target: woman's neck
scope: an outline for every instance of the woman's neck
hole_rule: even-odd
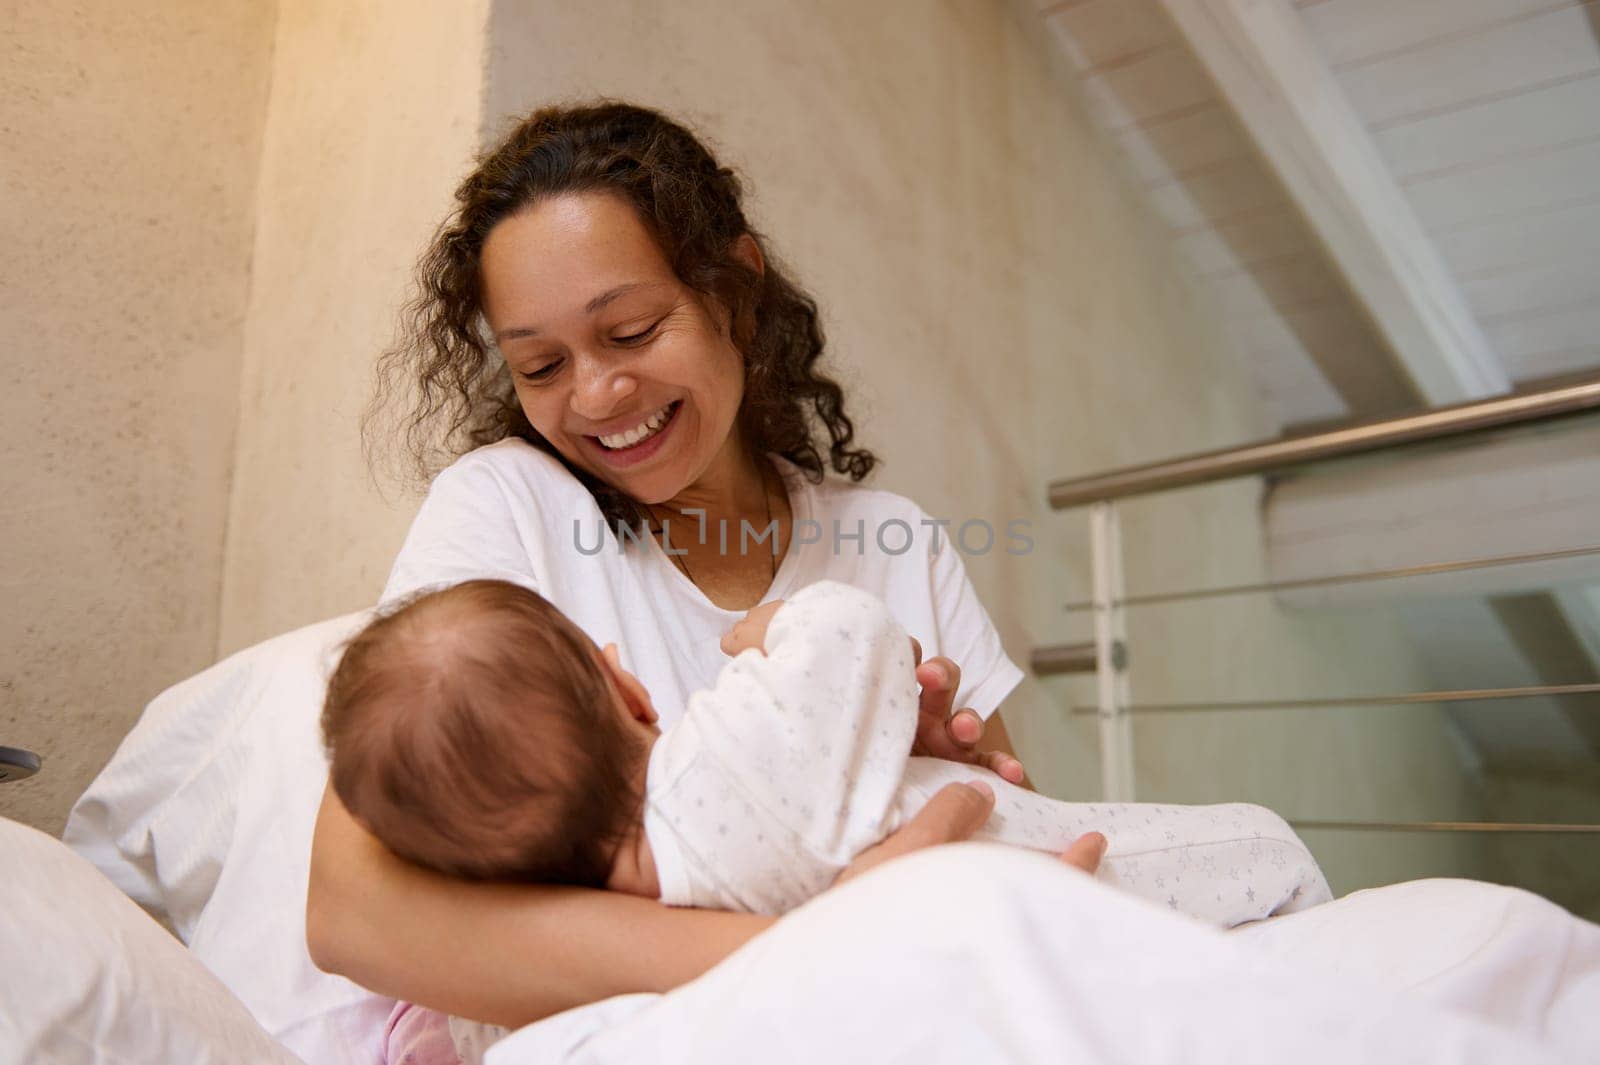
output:
[[[703,512],[705,522],[714,524],[721,519],[736,524],[740,519],[759,519],[771,506],[765,459],[759,460],[743,442],[741,434],[734,432],[703,474],[672,498],[657,505],[664,509],[680,512],[698,510]]]

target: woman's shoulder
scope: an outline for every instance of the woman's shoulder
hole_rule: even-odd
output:
[[[508,437],[498,441],[480,446],[458,457],[439,474],[457,476],[470,471],[490,471],[524,473],[533,473],[544,476],[558,474],[571,478],[571,474],[554,455],[521,438]]]
[[[787,479],[809,498],[814,512],[812,516],[819,521],[834,518],[853,520],[857,517],[882,521],[897,518],[915,524],[926,517],[926,512],[908,497],[895,492],[834,475],[823,475],[820,480],[813,480],[791,463],[785,463],[783,467]]]
[[[549,587],[558,564],[571,564],[562,548],[572,534],[566,522],[598,520],[599,510],[585,488],[557,459],[522,440],[508,439],[476,449],[462,456],[436,476],[397,556],[382,598],[385,602],[421,589],[476,578],[497,578],[539,589]]]
[[[507,438],[464,453],[436,476],[430,488],[429,496],[450,498],[492,492],[517,500],[544,500],[563,503],[592,499],[587,489],[557,457],[521,438]]]

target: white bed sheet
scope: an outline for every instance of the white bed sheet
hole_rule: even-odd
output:
[[[1416,1043],[1416,1060],[1539,1060],[1563,1054],[1600,1061],[1600,931],[1527,893],[1460,881],[1428,881],[1377,889],[1223,937],[1072,874],[1035,855],[964,845],[912,857],[822,896],[702,979],[667,996],[624,996],[523,1029],[490,1052],[491,1065],[557,1061],[1011,1061],[1140,1062],[1285,1060],[1391,1060]],[[389,1002],[314,969],[304,950],[303,907],[311,825],[325,772],[316,718],[330,656],[362,619],[355,614],[285,635],[230,658],[159,697],[75,810],[67,840],[135,899],[170,914],[181,935],[273,1035],[310,1062],[372,1062]]]
[[[326,682],[343,642],[365,622],[366,614],[350,614],[287,633],[237,653],[165,691],[152,701],[111,760],[73,807],[63,839],[133,899],[166,917],[192,952],[246,1005],[261,1026],[312,1065],[377,1065],[380,1035],[393,1002],[315,968],[306,949],[304,920],[312,830],[327,774],[319,718]]]
[[[1370,891],[1243,932],[1221,934],[1108,888],[1036,854],[965,843],[916,854],[821,896],[700,979],[668,995],[626,995],[518,1030],[488,1052],[487,1065],[544,1065],[550,1063],[914,1062],[918,1065],[1071,1062],[1081,1065],[1235,1065],[1330,1062],[1539,1062],[1594,1060],[1600,1048],[1600,929],[1524,892],[1456,881],[1429,881]]]
[[[172,937],[86,862],[54,837],[0,817],[0,852],[6,864],[0,878],[0,1065],[134,1065],[181,1062],[185,1065],[299,1065],[301,1059],[279,1044],[251,1016],[246,1007]]]

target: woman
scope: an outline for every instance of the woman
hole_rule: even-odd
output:
[[[601,642],[617,641],[670,725],[688,692],[710,683],[722,661],[717,638],[749,607],[825,576],[861,585],[884,596],[909,629],[961,659],[967,674],[942,653],[921,664],[920,748],[932,754],[985,764],[1015,782],[1023,778],[994,707],[1018,680],[948,541],[939,550],[875,551],[872,523],[897,522],[927,532],[926,515],[902,498],[856,486],[876,460],[854,442],[840,387],[816,369],[823,345],[814,304],[783,275],[743,216],[738,182],[687,131],[648,109],[613,104],[539,111],[519,125],[457,190],[458,207],[425,254],[407,332],[384,362],[385,395],[404,387],[416,403],[406,426],[413,452],[426,461],[428,441],[478,447],[437,476],[396,563],[384,598],[470,577],[497,576],[535,587]],[[316,963],[387,995],[511,1026],[622,992],[670,989],[700,974],[771,923],[753,915],[672,910],[636,897],[563,888],[476,884],[441,877],[394,858],[326,794],[315,833],[306,926]],[[953,785],[908,827],[859,860],[846,875],[919,846],[965,838],[989,813],[987,789]],[[1097,834],[1076,843],[1067,860],[1092,870],[1104,841]],[[821,550],[800,550],[795,530],[822,529]],[[974,708],[949,714],[958,693]],[[823,481],[825,464],[850,482]]]

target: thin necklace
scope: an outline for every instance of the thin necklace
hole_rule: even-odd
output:
[[[671,544],[663,537],[663,553],[675,563],[689,581],[699,587],[692,574],[686,560],[686,550],[681,550],[676,554],[669,550]],[[762,479],[766,523],[763,528],[771,528],[773,523],[770,490],[764,473]],[[777,569],[778,531],[773,529],[773,548],[771,554],[771,567],[769,581],[775,579]],[[664,521],[659,528],[649,528],[653,536],[667,532],[667,525]],[[652,518],[654,508],[650,508]],[[682,511],[675,512],[682,516]]]

